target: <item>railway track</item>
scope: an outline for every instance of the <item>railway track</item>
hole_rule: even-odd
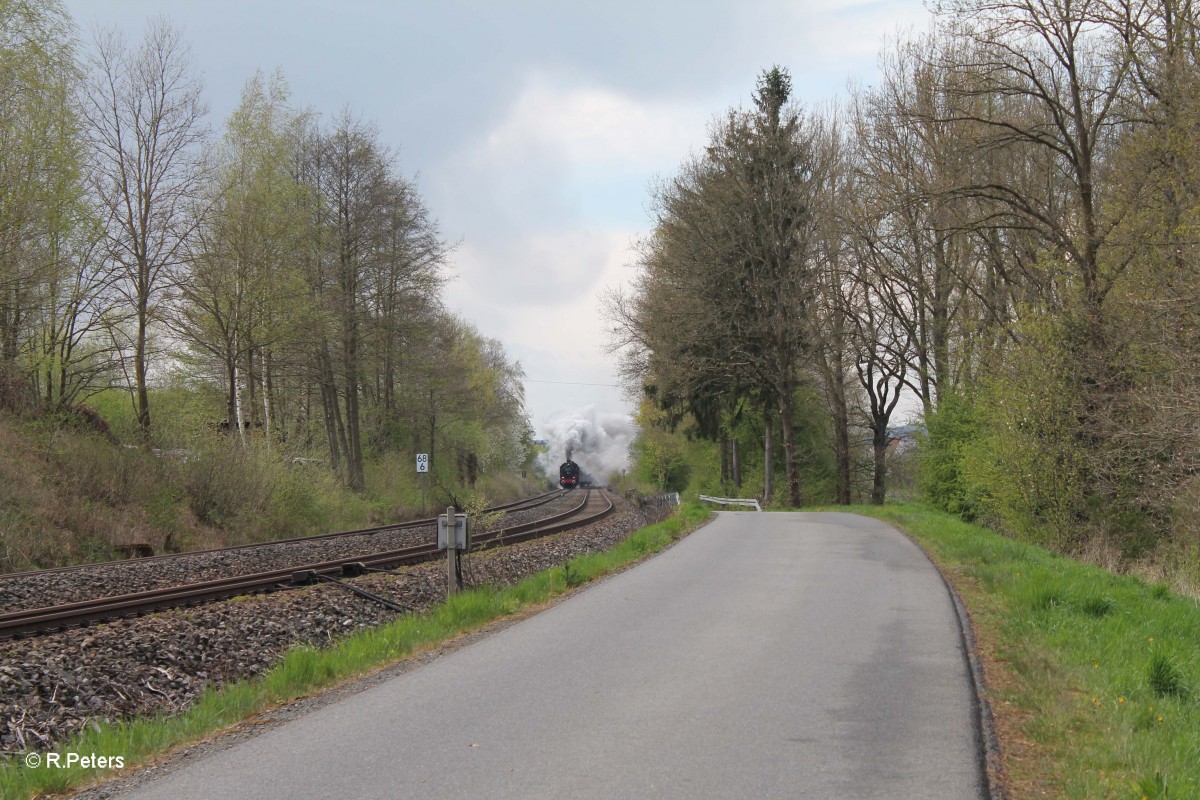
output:
[[[431,560],[440,557],[435,541],[418,545],[308,563],[300,563],[277,569],[62,604],[21,610],[0,614],[0,640],[47,633],[117,618],[142,615],[170,608],[186,607],[242,595],[280,590],[309,584],[317,580],[351,577]],[[587,490],[578,501],[564,511],[539,520],[505,527],[473,537],[470,552],[508,545],[560,532],[592,522],[610,513],[614,505],[602,490]],[[432,525],[433,520],[420,520],[406,526]],[[315,538],[326,538],[364,532],[356,531]],[[542,498],[554,499],[562,495],[556,492]],[[390,529],[396,525],[366,531]]]
[[[298,564],[342,558],[348,559],[435,541],[435,519],[422,519],[371,528],[229,548],[109,562],[5,575],[0,575],[0,614],[93,599],[103,596],[127,594],[292,567]],[[485,520],[507,526],[532,519],[568,502],[563,492],[555,491],[518,502],[485,509]]]
[[[60,573],[80,572],[93,569],[134,564],[141,565],[169,562],[218,553],[225,554],[262,548],[267,549],[296,544],[305,544],[327,540],[332,540],[355,536],[371,535],[396,530],[436,526],[436,517],[432,517],[380,526],[301,537],[282,539],[223,548],[217,548],[109,561],[0,574],[0,581]],[[505,504],[496,505],[484,509],[484,513],[504,512],[508,513],[537,507],[565,494],[561,489],[550,492]]]

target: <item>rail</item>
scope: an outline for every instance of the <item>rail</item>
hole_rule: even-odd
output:
[[[0,615],[0,640],[52,632],[76,626],[224,599],[245,594],[264,592],[303,585],[317,579],[346,574],[348,564],[377,571],[434,560],[441,554],[434,543],[371,554],[288,567],[255,574],[235,576],[190,584],[21,611]],[[533,523],[525,523],[485,534],[472,541],[472,550],[512,544],[561,532],[586,524],[605,516],[613,510],[612,501],[599,491],[595,499],[589,489],[580,502],[569,510]]]
[[[272,548],[277,546],[321,541],[353,536],[376,534],[391,531],[436,526],[437,517],[430,517],[379,526],[261,542],[225,547],[120,559],[0,574],[0,581],[59,573],[79,572],[94,569],[133,563],[140,564],[180,560],[198,556],[249,550],[259,548]],[[485,508],[482,513],[509,512],[531,509],[547,503],[564,494],[564,490],[556,490],[536,496]]]

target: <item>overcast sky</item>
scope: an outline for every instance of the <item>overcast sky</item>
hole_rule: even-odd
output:
[[[631,244],[649,231],[648,187],[656,176],[670,176],[690,151],[703,147],[711,119],[733,106],[748,106],[758,73],[776,63],[790,70],[796,98],[811,107],[845,95],[848,81],[874,82],[880,44],[903,30],[926,30],[930,17],[920,0],[700,0],[455,2],[392,0],[66,0],[86,43],[95,25],[116,26],[133,41],[141,37],[147,17],[163,14],[185,33],[211,110],[210,126],[219,133],[253,72],[281,69],[291,86],[295,103],[330,116],[344,107],[378,125],[382,139],[396,151],[401,173],[415,179],[446,240],[454,244],[446,302],[487,336],[499,339],[527,373],[527,405],[538,432],[558,413],[594,404],[601,413],[631,410],[616,384],[616,367],[604,350],[604,328],[597,298],[601,290],[630,282]]]

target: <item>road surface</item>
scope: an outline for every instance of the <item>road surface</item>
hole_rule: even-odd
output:
[[[656,558],[588,589],[547,611],[397,677],[230,747],[184,764],[123,796],[135,798],[654,798],[868,798],[965,800],[984,797],[974,699],[954,607],[938,574],[914,544],[882,522],[847,514],[728,512]]]

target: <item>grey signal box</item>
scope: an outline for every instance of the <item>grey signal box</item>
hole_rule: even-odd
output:
[[[453,538],[454,542],[453,547],[458,550],[469,550],[469,535],[467,514],[455,514]],[[447,516],[443,514],[438,516],[438,549],[448,549]]]

